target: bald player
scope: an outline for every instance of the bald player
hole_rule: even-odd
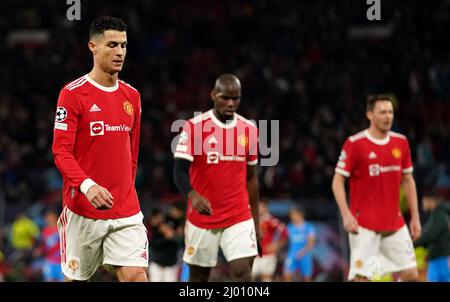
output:
[[[254,258],[259,252],[259,235],[258,182],[256,170],[258,147],[258,130],[255,124],[236,113],[241,100],[241,83],[235,75],[223,74],[218,78],[210,95],[214,105],[213,109],[198,115],[186,122],[180,135],[175,153],[174,180],[179,190],[188,201],[185,235],[185,248],[183,260],[189,264],[190,272],[189,281],[199,281],[204,282],[209,280],[211,269],[216,266],[220,247],[230,267],[232,281],[251,281],[251,271]]]

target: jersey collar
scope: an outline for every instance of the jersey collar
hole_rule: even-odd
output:
[[[228,129],[230,129],[236,126],[237,122],[237,118],[236,113],[234,113],[233,118],[234,119],[230,122],[226,123],[221,122],[214,114],[212,108],[208,113],[214,123],[221,128]]]
[[[90,78],[88,74],[86,74],[85,77],[88,82],[99,89],[106,92],[113,92],[117,90],[119,86],[118,81],[116,81],[115,85],[111,87],[109,87],[101,85],[93,80],[94,79]]]
[[[385,145],[389,143],[390,139],[390,135],[388,132],[388,135],[383,139],[377,139],[370,135],[369,131],[366,129],[364,132],[364,133],[368,140],[375,144],[380,145]]]

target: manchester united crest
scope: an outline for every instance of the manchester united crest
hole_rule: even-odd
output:
[[[125,101],[123,104],[123,108],[126,113],[131,116],[133,113],[133,108],[132,104],[128,101]]]
[[[394,158],[399,159],[401,158],[402,154],[401,150],[399,148],[395,148],[392,150],[392,154]]]
[[[79,263],[78,259],[70,259],[68,263],[68,267],[73,271],[76,271],[79,267]]]
[[[191,256],[192,255],[193,255],[195,251],[194,247],[191,246],[187,248],[187,254]]]
[[[249,141],[248,137],[245,135],[243,134],[239,136],[237,140],[238,140],[238,142],[242,147],[246,147],[248,145]]]

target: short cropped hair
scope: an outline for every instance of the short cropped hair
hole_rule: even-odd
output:
[[[367,99],[366,107],[366,111],[373,111],[373,110],[375,106],[376,102],[381,101],[388,101],[392,102],[391,98],[387,95],[379,94],[375,94],[377,95],[369,95]]]
[[[104,16],[98,18],[92,22],[89,28],[89,39],[92,39],[93,36],[101,34],[108,30],[114,30],[122,32],[127,30],[127,26],[124,21],[118,18],[113,17],[109,16]]]

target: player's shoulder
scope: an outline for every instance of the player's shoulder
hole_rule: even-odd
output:
[[[248,119],[239,114],[235,113],[236,117],[238,120],[239,121],[253,128],[257,128],[256,122]]]
[[[390,137],[403,141],[407,141],[407,137],[404,135],[400,133],[392,131],[389,132]]]
[[[125,90],[129,91],[134,94],[138,95],[140,94],[138,90],[130,84],[129,83],[124,81],[120,79],[118,80],[119,86],[119,87]]]
[[[65,84],[61,90],[63,92],[68,93],[66,92],[76,93],[84,89],[88,85],[85,85],[88,80],[86,76],[87,75],[85,75],[76,79]]]
[[[192,124],[194,125],[205,121],[211,119],[211,116],[212,112],[210,109],[209,111],[203,112],[199,114],[195,114],[194,117],[190,118],[188,121]]]
[[[360,141],[366,138],[366,131],[364,130],[349,136],[347,140],[347,141],[351,143],[356,143],[354,142]]]

